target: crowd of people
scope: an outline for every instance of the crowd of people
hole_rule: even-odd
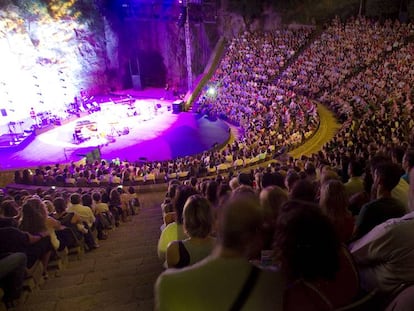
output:
[[[217,89],[215,94],[203,94],[198,105],[199,112],[210,116],[223,118],[243,128],[243,136],[220,150],[207,151],[196,156],[162,162],[143,163],[111,162],[104,161],[79,165],[57,165],[38,169],[32,174],[27,170],[16,172],[15,181],[22,184],[86,186],[133,185],[137,182],[169,182],[168,191],[162,204],[163,218],[157,254],[167,270],[160,275],[155,286],[155,301],[157,310],[240,310],[303,310],[316,311],[333,310],[355,302],[364,295],[372,297],[366,310],[414,310],[413,292],[414,280],[413,235],[414,185],[410,176],[414,176],[413,97],[414,64],[413,25],[387,21],[383,23],[363,17],[357,17],[343,23],[336,17],[307,48],[312,29],[282,30],[271,33],[244,33],[232,41],[211,83]],[[336,114],[342,125],[335,137],[316,154],[298,159],[277,157],[293,146],[301,143],[319,127],[316,101],[325,104]],[[115,187],[111,192],[101,193],[96,202],[122,202],[122,189]],[[42,206],[39,198],[26,198],[20,194],[11,199],[25,211],[25,206]],[[115,208],[109,204],[114,223],[127,219],[130,208]],[[84,219],[86,231],[92,226],[103,227]],[[273,159],[265,164],[245,171],[251,165]],[[71,205],[79,205],[79,199],[70,195]],[[44,261],[48,251],[36,258]],[[82,202],[93,211],[95,205]],[[28,240],[35,238],[25,233]]]
[[[291,66],[284,71],[278,83],[291,86],[297,93],[315,96],[324,91],[329,92],[358,70],[373,63],[380,62],[384,54],[400,47],[404,44],[405,40],[413,31],[411,24],[402,24],[397,21],[393,22],[388,20],[384,23],[358,15],[344,23],[337,17],[328,25],[319,38],[314,41],[298,58]]]
[[[409,185],[403,178],[403,167],[389,153],[374,153],[365,162],[350,162],[347,174],[315,157],[304,158],[284,164],[273,162],[266,167],[228,178],[219,175],[216,179],[192,179],[184,182],[171,180],[162,206],[163,218],[157,254],[167,270],[160,275],[155,286],[157,310],[180,310],[187,307],[199,310],[228,309],[240,299],[238,290],[252,281],[251,289],[244,301],[246,309],[277,310],[333,310],[361,300],[366,302],[365,310],[383,310],[388,306],[402,305],[406,308],[388,310],[412,310],[413,300],[397,296],[409,288],[414,281],[414,270],[411,263],[414,244],[408,236],[414,233]],[[255,266],[262,269],[254,282],[249,279]],[[405,151],[404,157],[414,164],[413,149]],[[369,179],[373,180],[368,191],[365,182]],[[364,178],[361,176],[363,167],[367,167]],[[404,186],[395,193],[399,184]],[[370,301],[365,301],[367,296],[373,297]]]
[[[46,191],[39,189],[34,193],[27,190],[9,190],[0,194],[0,285],[4,290],[3,301],[7,308],[13,308],[21,293],[24,279],[32,278],[35,283],[40,283],[41,279],[36,279],[34,274],[37,269],[41,269],[42,279],[48,279],[49,262],[59,260],[73,249],[77,249],[79,252],[92,251],[99,247],[98,240],[106,240],[109,236],[108,232],[138,213],[140,204],[138,196],[134,188],[130,187],[127,192],[120,188],[111,188],[87,191],[68,192],[50,189]]]
[[[159,257],[170,268],[159,277],[156,286],[156,301],[158,310],[179,310],[184,301],[199,310],[210,310],[212,302],[221,309],[230,309],[239,299],[237,289],[251,286],[244,301],[246,309],[307,310],[332,310],[356,302],[363,294],[371,298],[363,308],[371,310],[410,310],[414,308],[413,292],[414,272],[412,264],[413,245],[409,237],[413,232],[413,188],[409,177],[414,175],[412,90],[414,67],[412,60],[414,50],[410,38],[414,33],[413,25],[387,21],[382,23],[359,16],[345,23],[336,18],[323,32],[275,81],[275,88],[286,88],[289,92],[324,103],[338,116],[343,125],[332,141],[326,144],[319,153],[306,157],[272,162],[267,168],[259,168],[248,174],[241,174],[223,183],[222,178],[194,185],[196,191],[210,201],[215,219],[210,235],[216,238],[216,245],[209,255],[197,263],[184,268],[169,264],[169,248],[175,248],[176,240],[186,241],[193,238],[187,232],[182,211],[190,202],[180,204],[169,198],[163,206],[165,217],[158,247]],[[206,94],[202,108],[208,113],[228,116],[241,125],[245,125],[232,106],[224,90],[216,102]],[[227,83],[231,76],[231,69],[235,68],[235,89],[242,90],[256,82],[253,77],[241,84],[239,72],[242,66],[234,62],[221,81]],[[234,263],[236,258],[246,265],[265,267],[260,278],[252,281],[246,267],[241,268]],[[259,226],[253,212],[243,210],[248,198],[253,200],[263,217]],[[277,272],[266,284],[275,290],[269,295],[262,283],[269,270],[265,268],[270,262]],[[244,249],[232,238],[243,233],[250,234]],[[239,231],[245,213],[252,217],[250,226],[257,228],[255,232],[250,231],[248,225]],[[194,283],[213,284],[214,290],[206,294],[202,288],[194,287]],[[171,291],[175,285],[192,294],[190,299]],[[249,119],[248,102],[241,103],[243,117],[245,109]],[[237,215],[230,213],[235,203],[239,209]],[[180,187],[172,191],[176,199],[181,192]],[[177,234],[164,235],[171,226]],[[175,211],[176,219],[171,220],[171,207]],[[235,55],[243,49],[239,46]]]
[[[217,96],[203,95],[198,106],[199,113],[223,118],[240,126],[241,137],[221,150],[210,150],[198,155],[175,159],[170,161],[141,163],[116,161],[112,162],[92,163],[78,166],[74,165],[38,168],[34,173],[27,170],[16,172],[15,183],[42,185],[73,185],[78,186],[116,184],[133,184],[149,182],[165,182],[176,177],[212,175],[224,171],[251,165],[276,156],[295,146],[300,145],[316,131],[319,125],[319,119],[316,103],[305,97],[296,94],[285,87],[276,87],[274,80],[289,59],[293,57],[306,43],[314,29],[310,27],[279,30],[271,33],[250,34],[246,32],[239,38],[233,39],[223,60],[211,82],[217,89]]]
[[[240,126],[245,133],[244,138],[248,144],[257,141],[272,145],[279,149],[283,146],[298,145],[311,135],[319,125],[319,121],[316,104],[307,98],[296,94],[284,86],[275,84],[275,80],[289,60],[307,43],[314,29],[304,27],[296,29],[283,29],[268,33],[253,33],[245,32],[239,37],[231,40],[227,52],[214,75],[209,83],[209,89],[213,88],[215,92],[211,95],[208,90],[202,95],[197,105],[198,112],[214,117],[220,117]]]

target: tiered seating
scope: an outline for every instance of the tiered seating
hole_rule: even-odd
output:
[[[95,223],[86,230],[86,222],[73,223],[73,221],[78,214],[75,211],[75,216],[71,217],[70,222],[74,224],[69,227],[65,221],[64,213],[60,213],[56,206],[56,212],[51,212],[47,219],[57,219],[66,225],[57,230],[49,229],[41,234],[42,238],[39,240],[40,233],[30,233],[29,238],[34,248],[39,243],[43,245],[48,241],[52,241],[52,233],[56,235],[59,243],[59,247],[50,245],[51,256],[45,259],[44,252],[37,259],[30,268],[26,270],[26,275],[23,285],[23,294],[20,301],[8,302],[8,306],[19,304],[27,298],[27,293],[37,290],[46,282],[50,275],[57,275],[68,266],[69,261],[79,260],[99,246],[96,242],[99,239],[105,239],[110,238],[110,231],[115,230],[116,222],[107,224],[102,221],[100,201],[96,201],[91,208],[91,213],[95,213],[96,217]],[[6,193],[0,194],[0,227],[6,228],[13,227],[9,224],[17,224],[21,227],[20,215],[24,215],[21,204],[25,208],[24,202],[32,198],[40,198],[45,202],[52,201],[57,198],[66,200],[71,193],[57,189],[58,190],[36,191],[36,194],[28,190],[10,190]],[[120,210],[119,220],[128,221],[132,215],[137,215],[139,208],[139,200],[137,195],[131,191],[127,193],[122,193],[119,207],[110,205],[110,209]],[[3,202],[7,203],[9,199],[17,203],[18,214],[16,220],[12,218]],[[37,250],[44,246],[38,246],[35,253],[27,248],[24,248],[28,257],[34,254],[40,254]],[[0,253],[3,254],[5,247],[20,248],[23,246],[8,246],[2,245]],[[7,239],[7,236],[2,236],[2,240]],[[102,188],[101,192],[104,193],[106,190]],[[111,213],[109,209],[105,214]],[[85,209],[90,209],[86,205]],[[104,200],[107,201],[108,195]]]

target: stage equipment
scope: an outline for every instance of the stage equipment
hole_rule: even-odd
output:
[[[97,136],[97,131],[98,131],[96,122],[93,122],[89,120],[85,120],[81,121],[77,121],[74,131],[73,138],[76,144],[77,143],[81,143],[92,138],[93,136]]]
[[[177,100],[172,103],[172,111],[174,114],[179,113],[183,111],[184,111],[184,101],[180,99],[181,100]]]

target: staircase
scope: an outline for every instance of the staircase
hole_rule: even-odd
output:
[[[159,192],[139,195],[143,206],[139,214],[132,217],[132,221],[124,223],[113,231],[109,232],[109,240],[99,241],[100,248],[87,253],[79,260],[75,258],[71,258],[66,268],[57,271],[42,285],[29,294],[25,302],[16,308],[16,310],[40,310],[44,311],[85,310],[97,310],[101,311],[110,310],[154,310],[153,288],[157,277],[163,271],[162,266],[157,256],[157,243],[160,233],[160,226],[162,222],[162,218],[160,206],[165,194]]]

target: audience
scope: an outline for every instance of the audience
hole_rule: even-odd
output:
[[[282,274],[268,270],[260,270],[249,263],[247,259],[255,245],[261,238],[259,231],[262,221],[262,214],[257,200],[247,200],[245,196],[239,197],[235,196],[221,209],[218,233],[218,244],[212,254],[201,262],[192,266],[178,270],[170,269],[160,275],[155,286],[155,296],[156,310],[238,310],[242,309],[249,310],[282,310],[282,290],[284,285]],[[250,291],[241,290],[246,283],[250,283]]]
[[[92,247],[97,246],[90,232],[96,227],[100,240],[106,237],[105,229],[112,226],[112,216],[116,226],[136,212],[139,201],[132,186],[126,193],[119,185],[134,186],[148,181],[153,175],[158,182],[169,182],[169,189],[162,206],[164,221],[158,247],[158,255],[170,267],[191,266],[178,270],[168,270],[159,277],[156,286],[156,303],[159,310],[180,310],[184,308],[201,310],[228,309],[235,303],[238,292],[248,278],[257,278],[252,291],[241,304],[245,303],[247,309],[262,310],[283,308],[287,310],[330,310],[351,303],[358,292],[358,278],[344,244],[353,238],[350,249],[358,265],[364,290],[380,289],[382,297],[389,302],[397,294],[406,292],[405,284],[411,282],[410,243],[410,224],[414,193],[410,180],[413,175],[414,117],[412,86],[414,82],[414,44],[407,39],[414,33],[413,25],[387,21],[383,23],[361,16],[342,22],[337,17],[327,25],[313,42],[309,42],[314,28],[285,29],[264,33],[245,32],[230,42],[221,63],[209,84],[216,89],[215,96],[204,91],[194,107],[200,114],[223,119],[239,127],[241,135],[220,150],[210,150],[197,155],[166,161],[143,162],[97,161],[93,163],[61,165],[14,172],[15,182],[27,185],[90,186],[109,187],[99,192],[78,190],[74,194],[37,191],[35,199],[25,192],[1,195],[0,207],[0,240],[10,235],[13,243],[0,244],[0,253],[16,251],[26,254],[28,268],[37,260],[44,260],[53,249],[47,223],[49,218],[39,197],[57,211],[49,214],[71,230],[78,239],[84,237]],[[308,139],[319,128],[318,101],[334,112],[342,125],[333,138],[316,154],[298,159],[288,158],[288,151]],[[273,240],[279,273],[262,270],[257,276],[248,259],[257,260],[258,251],[271,249]],[[27,221],[36,209],[26,210],[34,202],[41,207],[33,217],[38,221]],[[209,257],[214,240],[210,234],[217,234],[217,245]],[[67,242],[57,233],[60,245]],[[288,278],[282,282],[280,272]],[[21,232],[17,226],[31,233]],[[260,205],[256,201],[260,192]]]
[[[161,260],[165,260],[167,248],[170,242],[178,240],[183,240],[188,237],[184,230],[183,225],[183,220],[182,216],[185,203],[189,197],[197,193],[195,189],[190,186],[185,186],[183,185],[178,187],[176,191],[173,203],[173,207],[176,217],[175,221],[169,224],[162,230],[158,244],[158,256]]]
[[[280,208],[278,221],[276,225],[275,242],[275,248],[276,258],[279,263],[281,271],[286,275],[287,279],[283,300],[284,310],[313,310],[317,311],[332,310],[347,305],[355,299],[359,291],[358,276],[351,257],[345,247],[341,245],[332,222],[321,211],[319,207],[302,201],[289,201]]]
[[[402,217],[407,211],[405,207],[396,199],[391,196],[391,192],[399,182],[400,178],[399,166],[393,163],[392,162],[379,164],[374,170],[374,183],[372,187],[373,197],[371,201],[363,206],[358,216],[356,223],[354,238],[358,239],[367,233],[376,226],[391,218]]]
[[[324,214],[330,219],[334,226],[338,237],[341,242],[344,243],[348,242],[352,238],[354,230],[354,219],[349,209],[349,202],[344,185],[338,180],[329,180],[321,185],[320,194],[320,199],[319,204]]]
[[[192,195],[187,200],[183,212],[183,229],[188,238],[184,240],[173,241],[168,245],[166,253],[166,259],[167,267],[172,268],[170,267],[180,268],[192,265],[208,256],[211,252],[215,244],[215,239],[210,235],[213,227],[213,214],[211,205],[208,200],[199,195]]]
[[[358,266],[361,279],[361,285],[367,291],[377,288],[380,290],[383,300],[388,301],[405,288],[414,283],[414,246],[412,237],[414,233],[414,212],[410,212],[402,217],[390,219],[377,225],[368,233],[361,238],[350,245],[350,250]]]
[[[25,254],[20,252],[13,253],[0,253],[0,285],[5,291],[3,299],[7,308],[14,308],[14,301],[20,297],[21,292],[23,288],[23,282],[25,275],[27,262],[27,258]]]

